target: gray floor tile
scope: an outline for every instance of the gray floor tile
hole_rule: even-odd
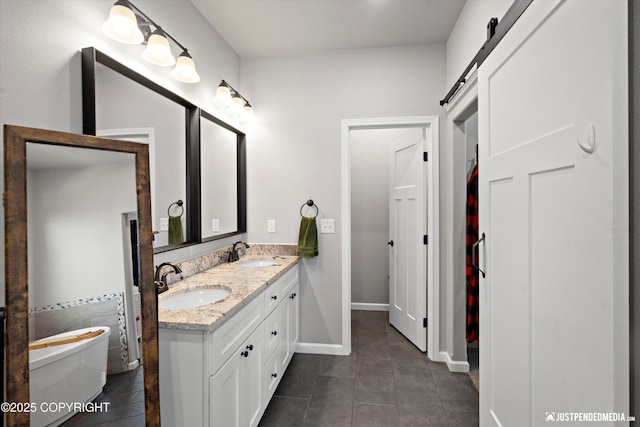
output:
[[[359,403],[355,403],[353,407],[353,412],[352,427],[385,427],[398,426],[400,422],[397,406],[393,405],[374,405]]]
[[[325,376],[346,377],[355,377],[356,373],[356,357],[357,353],[353,353],[348,356],[340,356],[328,355],[324,356],[320,365],[319,375]]]
[[[474,413],[462,412],[451,412],[445,411],[448,420],[451,427],[479,427],[479,416],[478,412]]]
[[[275,395],[271,400],[259,424],[260,427],[298,427],[302,425],[308,408],[310,399],[281,397]]]
[[[348,427],[352,425],[353,400],[336,400],[330,396],[312,396],[305,418],[303,422],[303,426],[318,427]]]
[[[293,373],[287,370],[279,384],[274,394],[277,396],[305,398],[310,398],[317,381],[318,375],[305,375]]]

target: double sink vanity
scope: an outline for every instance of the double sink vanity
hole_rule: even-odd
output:
[[[159,379],[162,423],[167,425],[252,426],[257,425],[294,353],[299,342],[299,293],[298,256],[247,256],[236,262],[223,264],[189,277],[170,286],[170,290],[158,296]]]

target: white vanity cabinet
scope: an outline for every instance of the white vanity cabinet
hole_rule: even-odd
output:
[[[244,307],[224,321],[222,325],[211,332],[186,329],[159,329],[161,420],[164,425],[231,427],[256,427],[289,363],[298,343],[299,303],[299,287],[298,266],[294,265]]]

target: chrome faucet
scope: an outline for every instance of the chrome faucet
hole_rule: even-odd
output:
[[[250,246],[246,243],[241,241],[237,241],[232,247],[232,251],[229,253],[228,262],[234,262],[239,260],[239,258],[238,249],[235,247],[238,245],[244,245],[247,250]]]
[[[156,285],[157,293],[159,294],[168,290],[169,290],[168,286],[166,282],[166,278],[169,274],[173,273],[178,274],[182,272],[181,268],[177,265],[173,263],[169,262],[165,262],[157,266],[155,271],[154,284]],[[169,267],[174,270],[161,275],[161,273],[164,267]]]

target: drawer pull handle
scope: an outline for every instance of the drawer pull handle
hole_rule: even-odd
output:
[[[295,293],[294,293],[292,295],[291,293],[290,299],[296,299],[294,298],[298,295]]]
[[[277,373],[273,373],[270,375],[274,378],[278,377],[277,376]]]
[[[270,297],[272,298],[270,299],[277,300],[277,295],[274,295]]]
[[[277,335],[277,331],[273,331],[272,330],[271,335],[276,336]]]
[[[243,351],[245,352],[241,352],[241,357],[248,357],[249,353],[248,351]]]
[[[251,351],[253,350],[253,345],[249,345],[245,347],[247,348],[245,349],[249,349],[247,350]]]

